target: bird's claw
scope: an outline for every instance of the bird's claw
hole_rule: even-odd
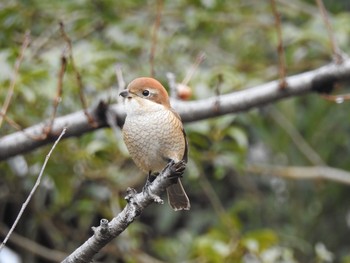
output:
[[[186,162],[182,160],[176,163],[172,160],[168,163],[168,164],[165,169],[169,169],[170,171],[168,178],[170,179],[174,179],[181,178],[185,170],[186,166]]]
[[[163,173],[161,174],[166,173],[164,178],[171,180],[171,181],[174,180],[173,184],[174,183],[176,183],[178,178],[182,176],[186,167],[186,163],[183,160],[176,163],[175,162],[174,160],[171,160],[167,165],[162,172]],[[145,185],[143,188],[143,192],[144,192],[152,198],[155,203],[159,204],[163,204],[164,202],[159,196],[155,194],[151,191],[150,187],[157,176],[160,176],[157,174],[149,174]]]

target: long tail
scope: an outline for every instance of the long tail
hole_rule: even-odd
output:
[[[190,202],[188,197],[184,189],[180,180],[179,178],[177,182],[178,183],[173,184],[167,188],[168,201],[170,205],[175,211],[182,210],[189,210],[190,208]]]

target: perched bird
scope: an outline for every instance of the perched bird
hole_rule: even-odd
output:
[[[187,161],[188,150],[186,136],[180,116],[171,107],[168,94],[162,84],[153,78],[142,77],[134,80],[128,85],[127,89],[123,90],[120,94],[124,99],[126,117],[123,129],[123,139],[133,160],[140,169],[149,175],[149,178],[160,173],[170,161],[178,162],[182,160]],[[179,178],[176,183],[167,188],[168,199],[169,203],[174,210],[190,210],[190,203]]]

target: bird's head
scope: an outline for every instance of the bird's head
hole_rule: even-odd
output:
[[[141,77],[135,79],[128,85],[127,89],[123,90],[120,94],[124,99],[127,114],[133,114],[145,112],[154,111],[160,110],[165,108],[169,110],[170,106],[169,97],[167,92],[160,82],[155,79],[147,77]]]

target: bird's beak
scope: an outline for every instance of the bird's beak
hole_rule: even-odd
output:
[[[123,97],[124,98],[130,97],[128,96],[130,95],[127,89],[123,90],[122,93],[121,91],[119,95]]]

